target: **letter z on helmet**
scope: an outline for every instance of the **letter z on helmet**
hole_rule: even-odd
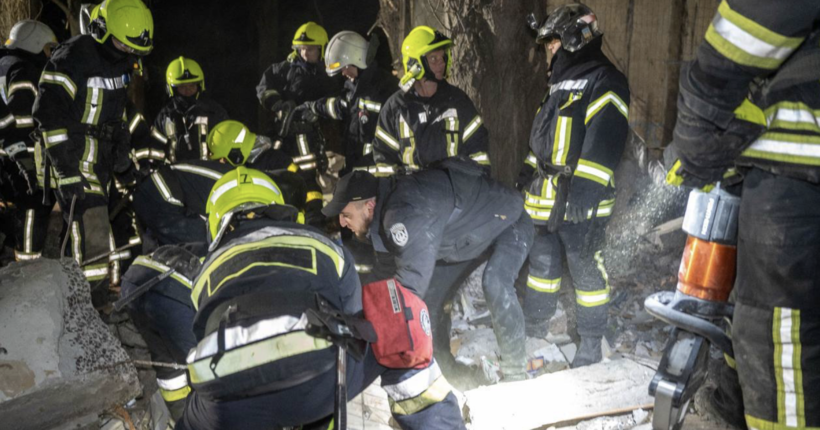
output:
[[[320,46],[321,52],[320,59],[324,59],[325,50],[325,46],[328,42],[328,36],[326,31],[323,27],[316,23],[311,21],[300,26],[297,30],[292,41],[292,45],[295,53],[298,57],[297,46],[306,45]]]
[[[183,57],[179,57],[171,62],[168,66],[166,72],[166,89],[170,97],[174,95],[173,89],[177,86],[182,84],[193,83],[199,84],[200,90],[205,92],[204,73],[200,65],[195,61],[191,59]],[[198,98],[199,93],[196,94]]]
[[[90,31],[92,35],[98,42],[103,43],[111,36],[115,37],[118,41],[130,48],[130,52],[136,55],[143,56],[148,55],[153,48],[153,35],[154,27],[152,15],[150,11],[141,0],[105,0],[100,6],[99,12],[90,25]]]
[[[226,173],[214,184],[206,204],[206,212],[208,216],[208,228],[209,250],[215,249],[226,230],[234,214],[240,212],[273,204],[284,205],[283,195],[276,183],[263,172],[241,166],[234,170]]]
[[[243,124],[234,120],[225,120],[216,125],[209,133],[207,137],[207,145],[210,152],[210,159],[215,160],[226,159],[228,163],[236,167],[244,165],[248,158],[256,142],[257,135],[253,133]]]
[[[576,52],[585,46],[594,39],[602,35],[598,27],[597,18],[592,10],[583,4],[578,3],[558,7],[548,16],[540,26],[531,25],[533,29],[537,31],[536,43],[545,43],[554,38],[560,39],[563,49],[570,52]]]
[[[446,58],[445,79],[449,76],[452,64],[452,57],[450,52],[450,48],[453,44],[452,40],[448,38],[433,28],[426,26],[418,26],[411,31],[404,40],[402,47],[402,59],[404,67],[405,77],[401,80],[405,81],[409,78],[419,80],[426,76],[434,76],[424,56],[428,53],[440,49],[444,49]]]

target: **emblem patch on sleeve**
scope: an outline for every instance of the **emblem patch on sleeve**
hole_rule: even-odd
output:
[[[408,239],[408,233],[406,228],[403,223],[395,223],[390,229],[390,230],[394,243],[402,248],[407,243]]]

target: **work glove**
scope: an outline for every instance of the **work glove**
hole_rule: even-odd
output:
[[[138,177],[142,175],[136,168],[131,162],[124,172],[114,174],[118,182],[123,186],[128,189],[132,189],[136,186],[138,181]]]
[[[26,151],[17,154],[11,158],[16,164],[18,169],[18,173],[26,183],[28,195],[33,195],[36,191],[36,182],[35,165],[33,157]]]
[[[586,220],[590,208],[586,208],[574,203],[568,202],[566,206],[565,218],[568,223],[577,224]]]
[[[308,123],[312,123],[318,120],[318,115],[315,111],[315,102],[311,101],[304,103],[296,108],[294,112],[295,118]]]
[[[152,255],[152,259],[167,266],[176,270],[176,272],[190,279],[194,279],[198,273],[201,266],[199,259],[196,255],[187,249],[177,245],[166,245],[158,248]]]
[[[275,115],[280,113],[283,118],[293,111],[296,107],[295,101],[288,100],[280,100],[272,105],[271,110]]]

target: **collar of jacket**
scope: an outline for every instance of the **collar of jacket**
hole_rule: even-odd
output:
[[[549,84],[551,85],[565,80],[572,79],[582,76],[599,67],[612,64],[602,51],[603,36],[599,36],[579,51],[572,53],[560,48],[553,58],[550,64],[550,75]]]
[[[374,61],[367,69],[359,69],[359,75],[355,81],[346,80],[345,87],[352,96],[349,100],[354,100],[358,96],[362,89],[364,89],[368,87],[370,83],[379,72],[377,64]]]
[[[36,54],[20,49],[11,49],[3,48],[0,52],[0,58],[7,55],[11,57],[16,57],[23,61],[28,62],[32,64],[38,69],[43,69],[45,66],[48,60],[44,53]]]

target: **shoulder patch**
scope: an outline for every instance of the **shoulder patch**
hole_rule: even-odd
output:
[[[394,243],[401,247],[405,246],[408,241],[408,233],[406,228],[403,223],[395,223],[390,229],[391,235]]]

